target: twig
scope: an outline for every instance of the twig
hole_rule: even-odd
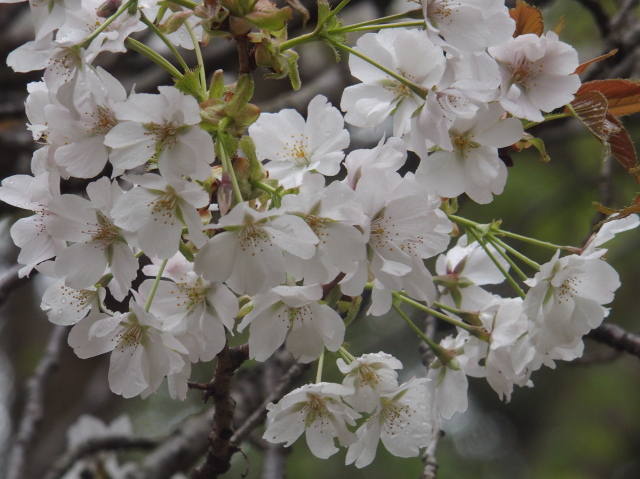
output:
[[[138,450],[149,450],[157,447],[158,441],[146,438],[136,438],[125,436],[112,436],[108,437],[101,437],[88,440],[77,447],[69,451],[56,462],[44,477],[44,479],[58,479],[64,476],[74,465],[78,461],[86,457],[100,452],[107,451]]]
[[[34,439],[39,425],[43,417],[45,381],[58,365],[60,354],[68,332],[68,327],[60,326],[54,326],[44,354],[33,375],[27,383],[26,403],[9,460],[8,473],[5,479],[19,479],[23,478],[26,457]]]
[[[298,363],[294,363],[282,377],[278,386],[267,398],[245,421],[236,431],[231,438],[231,442],[235,444],[239,444],[250,434],[252,430],[263,422],[267,414],[266,406],[270,403],[280,400],[289,390],[294,383],[310,366],[309,364]]]
[[[281,444],[267,442],[259,436],[259,439],[263,445],[263,467],[261,479],[284,479],[286,474],[286,462],[288,454],[290,450],[286,448]],[[269,361],[265,362],[265,370],[262,383],[265,391],[271,391],[275,389],[285,372],[281,361],[277,361],[277,357],[273,357]],[[247,438],[251,441],[252,434]]]
[[[438,444],[441,438],[444,437],[444,432],[438,429],[434,432],[432,441],[426,449],[422,457],[422,459],[424,466],[420,479],[436,479],[437,475],[438,466],[435,455]]]
[[[441,437],[444,436],[444,432],[439,429],[433,431],[433,440],[425,450],[422,456],[422,460],[424,465],[420,479],[435,479],[437,474],[438,466],[435,455],[438,443]],[[435,354],[432,349],[428,346],[426,342],[420,341],[419,348],[421,361],[428,371],[430,365],[436,358]],[[429,313],[425,318],[425,326],[424,331],[426,336],[430,339],[434,339],[437,326],[436,318]]]
[[[188,418],[173,434],[151,453],[147,455],[143,462],[138,468],[127,475],[125,479],[168,479],[178,471],[182,471],[188,468],[206,453],[208,446],[206,439],[212,427],[212,409],[208,410]]]
[[[428,370],[431,363],[436,359],[435,355],[433,351],[424,341],[420,341],[419,345],[419,349],[421,357],[421,361],[427,370]],[[426,326],[425,327],[425,334],[428,338],[433,339],[435,335],[437,324],[436,318],[433,315],[429,314],[425,317]]]
[[[640,335],[631,333],[616,325],[608,323],[603,323],[597,328],[588,333],[586,337],[610,346],[616,349],[616,350],[625,352],[640,358]]]
[[[217,356],[217,364],[212,388],[213,392],[214,411],[213,428],[209,436],[209,449],[207,453],[205,463],[200,467],[194,470],[191,475],[192,479],[216,479],[229,470],[231,457],[239,448],[230,440],[233,434],[233,421],[235,406],[235,402],[230,394],[231,382],[235,372],[248,357],[248,344],[234,348],[225,347]]]

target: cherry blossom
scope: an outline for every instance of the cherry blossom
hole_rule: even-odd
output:
[[[507,111],[517,117],[538,122],[544,120],[541,112],[549,112],[572,101],[581,83],[579,77],[574,73],[579,64],[576,50],[568,44],[561,42],[555,32],[549,31],[544,35],[526,34],[513,38],[501,45],[492,47],[488,51],[499,62],[501,79],[501,95],[499,101]]]
[[[267,428],[263,436],[265,440],[274,443],[283,443],[288,447],[301,435],[306,432],[306,439],[310,450],[317,457],[325,459],[339,451],[334,444],[334,438],[338,438],[342,446],[348,446],[356,440],[355,434],[347,430],[347,424],[353,426],[360,415],[342,401],[341,396],[352,393],[353,389],[341,385],[321,382],[316,384],[306,385],[289,393],[276,404],[268,404]]]
[[[256,145],[257,152],[261,159],[271,160],[265,165],[271,177],[278,179],[285,188],[301,185],[306,172],[316,171],[326,176],[335,176],[340,170],[340,164],[344,157],[343,150],[349,146],[349,133],[344,128],[344,121],[340,112],[327,101],[326,97],[319,95],[309,102],[307,121],[295,110],[286,109],[274,114],[264,113],[248,130]]]

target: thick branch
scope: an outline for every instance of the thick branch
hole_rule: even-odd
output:
[[[238,450],[236,445],[232,443],[231,438],[233,434],[233,420],[235,408],[235,402],[230,394],[231,382],[235,372],[248,357],[248,344],[235,348],[229,348],[226,344],[224,349],[217,356],[217,364],[213,382],[212,393],[214,408],[213,430],[209,436],[209,449],[207,453],[205,464],[193,471],[191,475],[192,479],[215,479],[229,470],[231,457]]]
[[[608,323],[604,323],[589,333],[585,336],[598,342],[606,344],[618,350],[631,354],[640,358],[640,335],[631,333],[616,325]]]
[[[263,423],[267,414],[266,408],[268,404],[279,400],[287,393],[298,378],[309,368],[309,364],[298,363],[294,363],[289,369],[286,374],[282,376],[281,380],[278,386],[253,413],[245,421],[236,431],[231,438],[231,442],[235,444],[239,444],[250,434],[253,429]]]
[[[78,461],[86,457],[100,452],[107,451],[140,450],[149,450],[157,447],[158,443],[156,440],[141,438],[136,438],[125,436],[113,436],[90,439],[69,451],[57,461],[44,477],[44,479],[58,479],[64,476],[74,465]]]
[[[39,425],[43,417],[45,383],[47,379],[57,366],[59,361],[61,351],[67,335],[68,328],[63,326],[54,326],[44,354],[34,374],[27,383],[27,396],[25,406],[9,460],[8,473],[5,479],[19,479],[23,478],[26,457],[34,439]]]
[[[208,446],[206,438],[212,427],[212,411],[209,409],[204,412],[191,417],[166,440],[150,454],[146,456],[142,465],[132,472],[128,474],[126,479],[169,479],[175,472],[187,469],[206,453]]]

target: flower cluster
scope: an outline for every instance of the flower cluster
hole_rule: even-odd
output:
[[[126,397],[154,394],[166,376],[172,397],[185,398],[192,363],[212,360],[225,346],[228,336],[248,329],[249,356],[262,362],[283,346],[299,361],[309,363],[329,351],[339,353],[338,367],[346,377],[341,385],[319,381],[292,391],[270,409],[265,439],[290,445],[304,432],[312,453],[324,459],[337,451],[333,439],[348,448],[347,462],[362,468],[372,462],[379,439],[392,454],[409,458],[428,445],[439,422],[467,409],[467,377],[484,377],[501,398],[510,399],[514,385],[531,386],[530,374],[541,367],[582,355],[582,336],[601,323],[620,281],[600,246],[616,233],[639,225],[635,215],[607,224],[583,249],[557,247],[546,265],[524,260],[536,271],[529,276],[516,266],[498,224],[482,225],[454,215],[454,198],[464,194],[477,203],[488,203],[505,188],[507,169],[498,152],[524,139],[524,126],[571,101],[579,86],[577,52],[554,33],[514,35],[516,25],[501,0],[423,0],[421,26],[388,29],[362,35],[348,57],[352,75],[361,82],[344,90],[339,110],[320,94],[309,102],[306,118],[293,109],[261,114],[249,101],[254,90],[250,74],[242,74],[236,84],[226,85],[220,71],[206,84],[203,64],[198,72],[163,65],[176,77],[176,86],[160,86],[157,93],[127,93],[116,77],[90,64],[102,51],[123,52],[129,34],[148,28],[150,18],[163,26],[167,43],[198,49],[219,25],[263,31],[255,37],[255,63],[294,80],[293,52],[271,38],[279,22],[230,8],[224,12],[234,21],[219,22],[202,6],[176,13],[154,1],[131,1],[109,12],[93,1],[32,2],[37,37],[8,56],[8,64],[17,71],[45,70],[42,81],[30,84],[26,108],[33,137],[44,145],[32,157],[32,175],[16,175],[1,182],[0,199],[34,214],[16,222],[11,231],[26,276],[35,268],[54,279],[41,303],[53,323],[72,326],[68,342],[80,358],[110,353],[110,390]],[[397,383],[398,360],[382,352],[353,358],[343,346],[349,318],[366,291],[372,292],[368,314],[383,315],[394,309],[409,323],[399,304],[408,303],[454,325],[456,331],[437,344],[423,336],[437,356],[426,377]],[[394,134],[371,149],[347,151],[351,138],[344,124],[371,129],[391,118]],[[72,177],[91,180],[84,195],[61,194],[60,183]],[[516,296],[503,298],[483,288],[507,279]],[[410,151],[421,158],[416,171],[402,174]],[[120,309],[106,307],[107,295],[121,304]],[[424,262],[435,257],[434,273]],[[465,228],[454,247],[449,242]]]

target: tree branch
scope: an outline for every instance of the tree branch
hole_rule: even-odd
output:
[[[259,425],[265,420],[267,413],[266,407],[269,403],[278,401],[288,392],[294,383],[311,365],[297,362],[292,365],[282,377],[278,386],[263,402],[245,421],[236,431],[231,438],[231,442],[235,444],[239,444],[250,434],[253,429]]]
[[[58,479],[64,476],[74,465],[78,461],[86,457],[100,452],[107,451],[138,450],[149,450],[158,446],[158,440],[143,438],[136,438],[125,436],[111,436],[109,437],[100,437],[88,440],[77,447],[64,454],[52,467],[44,477],[44,479]]]
[[[68,327],[60,326],[54,326],[44,354],[33,375],[27,383],[27,396],[25,406],[19,427],[9,459],[8,473],[5,479],[19,479],[23,478],[26,457],[34,439],[39,425],[43,417],[45,381],[58,365],[61,351],[67,335]]]
[[[438,444],[441,438],[444,437],[444,432],[438,429],[434,432],[432,441],[426,449],[422,457],[422,459],[424,466],[420,479],[436,479],[437,475],[438,466],[435,455]]]
[[[206,453],[208,446],[206,439],[212,427],[212,409],[207,410],[191,417],[184,422],[182,426],[175,430],[171,436],[156,448],[153,452],[146,456],[143,462],[138,468],[127,475],[126,479],[169,479],[175,472],[187,469]]]
[[[640,335],[631,333],[616,325],[609,323],[603,323],[597,328],[588,333],[585,337],[589,338],[601,343],[606,344],[616,349],[616,350],[625,352],[640,358]]]
[[[436,479],[438,467],[435,455],[439,439],[444,436],[444,432],[439,429],[433,431],[433,440],[425,450],[422,456],[423,468],[420,479]],[[421,361],[428,371],[430,365],[436,358],[434,352],[424,341],[420,341],[419,348]],[[433,315],[429,314],[425,316],[425,326],[424,330],[425,334],[428,338],[433,340],[435,336],[437,325],[436,319]]]
[[[231,440],[233,433],[233,420],[235,408],[235,402],[230,394],[231,382],[235,372],[248,357],[248,344],[230,349],[227,344],[217,356],[217,363],[212,388],[212,394],[214,405],[213,429],[209,436],[209,447],[205,463],[200,467],[194,470],[191,475],[192,479],[215,479],[229,470],[231,457],[239,449]]]

